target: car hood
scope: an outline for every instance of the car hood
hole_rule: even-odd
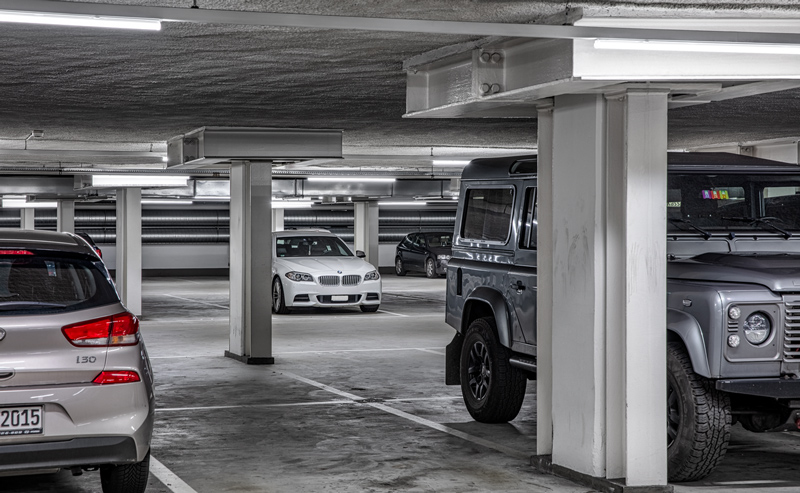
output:
[[[759,284],[775,292],[795,292],[800,291],[800,254],[784,253],[707,253],[685,260],[668,262],[668,277],[671,279]]]
[[[304,257],[300,258],[290,257],[281,257],[274,260],[276,268],[280,270],[305,272],[311,274],[338,274],[340,270],[342,274],[368,273],[376,268],[362,259],[357,257]]]

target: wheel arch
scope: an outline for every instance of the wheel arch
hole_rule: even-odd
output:
[[[708,378],[712,378],[703,332],[697,319],[690,314],[674,309],[668,308],[667,313],[667,342],[678,342],[682,343],[691,361],[694,372],[699,375]]]
[[[464,305],[461,326],[461,334],[464,334],[474,320],[489,316],[493,317],[496,325],[498,340],[505,347],[511,348],[512,343],[511,330],[511,325],[509,317],[509,310],[505,299],[501,293],[489,287],[482,286],[474,290],[468,297]]]

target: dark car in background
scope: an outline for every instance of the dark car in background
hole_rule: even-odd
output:
[[[86,233],[76,233],[76,235],[84,240],[88,243],[101,259],[102,259],[102,252],[98,245],[97,245],[91,237],[91,236]]]
[[[453,232],[421,232],[408,234],[398,245],[396,249],[395,266],[395,271],[398,276],[403,276],[410,271],[424,272],[428,278],[434,278],[446,274],[448,262],[451,257]]]

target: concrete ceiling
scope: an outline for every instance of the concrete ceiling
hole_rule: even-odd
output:
[[[28,142],[29,148],[87,148],[112,142],[119,151],[131,148],[132,143],[159,142],[201,126],[270,126],[343,128],[345,149],[361,149],[364,154],[380,154],[369,150],[397,146],[526,148],[536,145],[535,119],[404,119],[406,75],[401,68],[404,60],[436,48],[477,39],[466,36],[171,23],[164,23],[161,32],[120,31],[0,24],[0,148],[22,149],[25,138],[33,128],[45,130],[44,140]],[[761,17],[800,18],[800,4],[793,0],[773,1],[769,5],[748,0],[652,2],[648,0],[589,2],[462,0],[413,1],[409,0],[267,1],[198,0],[199,8],[442,20],[527,23],[540,22],[573,7],[583,7],[585,15],[667,17]],[[800,89],[728,101],[670,110],[670,148],[729,142],[800,136]],[[192,0],[104,0],[110,3],[189,8]]]

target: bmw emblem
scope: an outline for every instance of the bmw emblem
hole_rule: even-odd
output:
[[[0,341],[1,341],[5,338],[6,334],[6,331],[4,329],[0,328]]]
[[[342,274],[342,271],[340,270],[337,271],[338,274]],[[2,339],[1,337],[0,339]]]

